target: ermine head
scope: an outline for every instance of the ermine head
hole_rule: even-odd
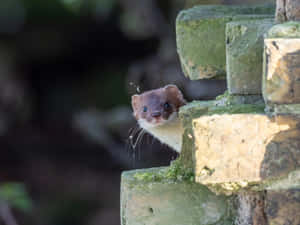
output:
[[[132,96],[132,105],[134,112],[135,117],[139,123],[146,127],[155,127],[163,125],[177,118],[177,114],[180,107],[186,104],[186,102],[180,90],[174,85],[167,85],[166,87],[145,92],[140,95],[136,95]]]

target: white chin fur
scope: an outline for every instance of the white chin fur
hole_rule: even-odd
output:
[[[178,115],[177,115],[178,113],[177,112],[173,112],[169,117],[168,120],[165,120],[163,119],[158,123],[157,124],[146,121],[148,120],[143,119],[139,119],[138,122],[140,126],[146,129],[148,128],[152,128],[156,127],[163,126],[171,122],[175,119],[176,119]]]

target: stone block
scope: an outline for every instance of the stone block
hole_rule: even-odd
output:
[[[261,94],[262,85],[263,61],[263,53],[264,41],[263,36],[271,27],[274,23],[274,20],[270,18],[271,19],[251,20],[239,21],[227,23],[226,30],[226,49],[227,83],[229,94]]]
[[[290,22],[288,23],[276,25],[270,29],[266,36],[265,41],[264,62],[263,69],[264,67],[263,78],[263,95],[267,104],[296,104],[300,103],[300,37],[300,22]]]
[[[248,4],[246,5],[253,4],[261,4],[262,2],[262,0],[242,0],[244,1],[238,0],[186,0],[185,3],[185,7],[188,8],[198,5],[212,5],[221,4],[225,5],[242,4]],[[263,0],[263,2],[268,3],[275,3],[275,0]]]
[[[225,33],[226,23],[231,21],[263,18],[267,18],[274,13],[275,8],[273,4],[266,4],[268,5],[252,6],[226,6],[222,5],[212,6],[199,6],[186,10],[181,11],[178,16],[176,22],[177,49],[184,73],[188,77],[193,80],[217,77],[226,77],[226,60]]]
[[[238,195],[239,205],[238,211],[237,224],[269,225],[300,225],[300,189],[282,189],[280,190],[271,190],[259,192],[243,192]]]
[[[299,0],[277,0],[276,17],[277,22],[294,21],[299,21],[300,19],[300,4]]]
[[[273,104],[295,104],[300,103],[300,38],[296,39],[287,39],[278,38],[274,39],[265,39],[265,53],[264,68],[265,66],[264,81],[263,91],[265,102]]]
[[[282,104],[278,105],[273,105],[272,107],[273,113],[274,115],[278,115],[295,114],[299,114],[300,116],[300,104]]]
[[[300,169],[298,169],[296,170],[291,172],[286,176],[282,177],[279,179],[273,180],[272,182],[268,182],[267,185],[264,186],[264,189],[268,191],[271,190],[273,191],[284,190],[299,189],[300,191]]]
[[[234,105],[222,107],[217,107],[210,103],[195,102],[182,108],[180,114],[185,129],[188,133],[183,139],[190,138],[191,145],[189,147],[184,145],[182,151],[186,152],[188,148],[192,151],[193,168],[195,169],[195,178],[197,182],[204,184],[236,183],[242,185],[246,185],[253,182],[259,182],[284,176],[300,167],[300,118],[294,115],[286,115],[270,117],[264,114],[264,106],[254,105]]]
[[[267,191],[266,198],[264,203],[265,207],[264,212],[268,222],[268,224],[273,225],[300,225],[300,189],[291,189],[289,190],[271,191]]]
[[[264,104],[264,101],[261,95],[233,95],[228,93],[230,92],[226,91],[224,94],[216,97],[216,102],[215,100],[216,106],[226,106],[240,104]]]
[[[197,5],[211,5],[222,4],[222,1],[224,0],[186,0],[185,3],[185,8],[190,8]]]
[[[149,224],[162,225],[208,225],[212,224],[219,225],[229,225],[233,223],[234,217],[234,211],[231,204],[231,198],[221,195],[217,196],[204,186],[192,182],[186,181],[170,180],[161,176],[166,172],[167,168],[154,168],[150,169],[124,172],[122,175],[121,188],[121,225],[138,225]]]
[[[287,22],[282,24],[278,24],[272,27],[266,34],[266,39],[279,38],[300,38],[300,22],[295,22],[295,21],[293,22]]]

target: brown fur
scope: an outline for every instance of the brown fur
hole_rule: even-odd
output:
[[[140,95],[136,95],[132,96],[132,106],[134,111],[134,115],[138,121],[141,118],[149,119],[151,117],[151,113],[156,112],[160,112],[164,118],[164,119],[168,119],[169,115],[173,112],[178,112],[180,107],[186,104],[186,102],[180,90],[174,85],[167,85],[165,87],[145,92]],[[169,103],[171,107],[168,111],[164,110],[162,106],[166,103]],[[147,106],[147,112],[143,112],[143,107]]]
[[[148,91],[140,95],[136,95],[132,96],[132,104],[134,115],[138,122],[141,128],[149,133],[155,137],[163,143],[168,145],[178,152],[181,152],[182,140],[183,128],[179,119],[178,118],[178,112],[180,107],[186,104],[186,103],[180,90],[174,85],[168,85],[162,88]]]

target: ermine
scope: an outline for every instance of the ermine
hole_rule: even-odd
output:
[[[161,143],[166,144],[172,148],[176,151],[180,153],[182,144],[183,127],[178,117],[178,112],[180,107],[186,104],[186,101],[183,96],[180,90],[174,85],[167,85],[165,87],[145,92],[139,95],[132,95],[132,105],[134,113],[133,112],[134,116],[138,122],[139,126],[146,131],[159,140]]]

